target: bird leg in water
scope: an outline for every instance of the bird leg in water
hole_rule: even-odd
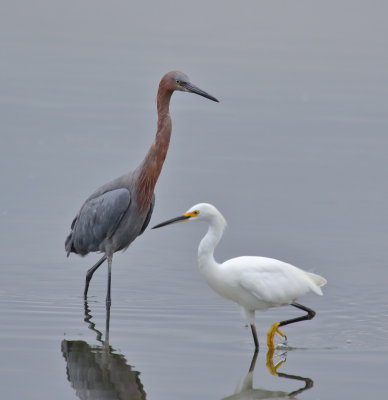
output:
[[[254,324],[250,324],[253,337],[255,346],[255,352],[258,352],[259,350],[259,344],[256,328]]]
[[[290,324],[306,320],[311,320],[316,315],[315,311],[307,307],[295,302],[294,301],[291,305],[302,310],[307,312],[307,314],[303,316],[279,322],[273,324],[270,330],[268,331],[267,336],[267,344],[269,348],[275,348],[275,346],[273,340],[276,333],[277,333],[283,337],[287,338],[279,329],[280,326],[284,326]]]
[[[110,307],[107,307],[106,310],[106,319],[105,332],[105,336],[104,347],[109,350],[109,338],[110,320]]]
[[[88,298],[87,297],[89,285],[91,280],[94,273],[103,263],[106,259],[107,257],[104,255],[94,266],[87,271],[86,278],[84,293],[84,299]]]
[[[111,274],[112,260],[112,256],[108,256],[107,258],[108,262],[108,268],[107,291],[106,302],[106,306],[107,310],[110,309],[111,301]]]

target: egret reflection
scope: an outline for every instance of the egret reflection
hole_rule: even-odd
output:
[[[274,361],[275,352],[273,349],[269,349],[266,358],[266,365],[268,370],[272,375],[280,377],[304,382],[304,386],[296,390],[289,392],[273,390],[267,390],[263,388],[253,388],[253,375],[259,353],[260,352],[254,352],[250,366],[248,371],[244,378],[239,381],[233,395],[224,398],[221,400],[245,400],[268,399],[295,399],[298,394],[313,387],[313,381],[309,378],[302,377],[300,376],[277,372],[277,370],[285,361],[286,352],[281,354],[282,359],[275,364]]]
[[[107,308],[106,321],[105,339],[103,339],[103,333],[96,328],[95,323],[92,322],[92,317],[87,303],[85,301],[85,321],[90,329],[96,333],[96,340],[101,343],[97,345],[91,345],[84,341],[78,340],[71,341],[63,340],[61,344],[61,349],[67,365],[66,368],[67,378],[76,393],[77,397],[82,400],[146,400],[146,395],[143,386],[140,380],[140,373],[134,370],[132,366],[128,364],[124,356],[116,352],[109,344],[109,311]]]

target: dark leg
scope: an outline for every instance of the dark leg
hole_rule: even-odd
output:
[[[95,271],[99,268],[106,259],[106,258],[105,254],[94,266],[87,271],[86,278],[84,293],[84,299],[88,298],[87,297],[88,290],[89,286],[89,284]]]
[[[291,303],[291,305],[302,310],[307,312],[307,314],[303,316],[287,320],[279,322],[279,326],[284,326],[293,323],[305,320],[311,320],[316,314],[317,313],[313,310],[309,308],[298,303],[294,302],[295,303]]]
[[[108,263],[108,268],[107,291],[106,302],[106,306],[107,310],[110,309],[111,301],[111,274],[112,260],[112,256],[108,256],[110,257],[107,257]]]
[[[254,341],[255,347],[255,352],[258,352],[259,350],[259,342],[258,340],[256,328],[254,324],[252,324],[250,325]]]
[[[249,369],[249,372],[253,372],[254,371],[256,362],[259,352],[258,350],[255,350],[253,354],[253,355]]]
[[[110,307],[106,307],[106,317],[105,334],[105,338],[104,345],[106,349],[109,349],[109,337],[110,319]]]

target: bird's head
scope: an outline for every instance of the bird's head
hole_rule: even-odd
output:
[[[178,71],[174,70],[169,72],[164,75],[160,83],[160,86],[168,90],[172,91],[182,91],[197,94],[204,97],[216,102],[220,101],[206,92],[200,89],[196,86],[190,82],[189,77],[185,73]]]
[[[153,227],[152,229],[159,228],[174,223],[186,221],[204,221],[211,222],[215,220],[221,222],[224,227],[226,222],[223,216],[216,207],[208,203],[199,203],[191,208],[182,215],[171,219],[161,223]]]

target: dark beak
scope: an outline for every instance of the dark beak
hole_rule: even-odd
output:
[[[175,223],[184,221],[190,218],[190,216],[189,216],[181,215],[183,216],[176,217],[161,223],[151,228],[154,229],[159,228],[161,227]]]
[[[216,102],[218,102],[220,101],[206,92],[200,89],[194,85],[189,82],[187,82],[184,86],[187,91],[201,96],[209,99]]]

